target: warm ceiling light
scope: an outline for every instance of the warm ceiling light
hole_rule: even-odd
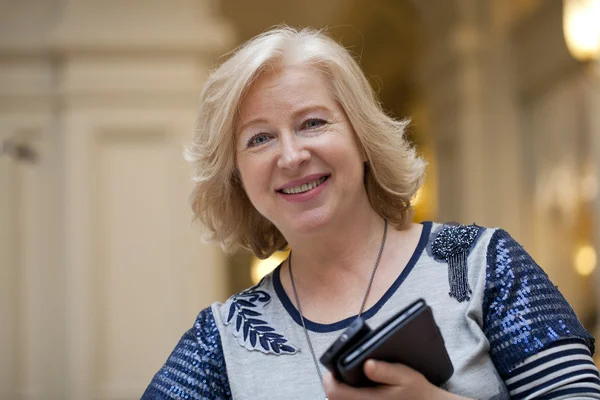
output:
[[[596,60],[600,59],[600,0],[563,0],[563,27],[566,43],[569,50],[574,58],[580,61]]]

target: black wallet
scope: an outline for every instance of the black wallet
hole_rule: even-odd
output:
[[[341,356],[343,354],[367,335],[371,330],[370,328],[361,317],[357,317],[351,324],[338,338],[321,357],[320,361],[334,376],[338,381],[342,381],[342,377],[337,367],[337,362]]]
[[[443,338],[434,320],[431,309],[423,299],[419,299],[395,315],[375,330],[371,331],[363,328],[353,331],[362,332],[361,338],[354,335],[351,345],[347,346],[341,351],[336,351],[332,360],[331,354],[326,365],[339,380],[353,386],[373,386],[377,384],[368,379],[364,373],[364,364],[368,359],[372,359],[404,364],[420,372],[433,384],[439,386],[449,380],[454,371],[452,363],[445,347]],[[329,350],[338,344],[345,333],[331,346]],[[327,351],[322,358],[326,356]]]

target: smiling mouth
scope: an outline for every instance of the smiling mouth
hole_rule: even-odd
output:
[[[324,176],[320,178],[302,185],[282,189],[277,192],[285,194],[297,194],[304,193],[319,186],[327,180],[330,176]]]

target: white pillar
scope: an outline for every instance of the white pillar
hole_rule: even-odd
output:
[[[438,161],[440,220],[484,224],[489,223],[487,197],[489,192],[488,167],[486,128],[487,109],[485,88],[486,82],[486,55],[484,46],[488,38],[489,4],[477,0],[425,1],[418,6],[423,20],[429,47],[423,65],[421,79],[430,108],[432,134],[434,138],[436,157]]]
[[[14,158],[5,152],[0,152],[0,328],[0,372],[0,399],[12,399],[17,397],[16,385],[18,373],[16,367],[19,361],[16,345],[18,336],[18,314],[17,301],[18,293],[16,285],[18,277],[13,226],[15,205],[13,189],[14,179]],[[5,126],[0,117],[0,143],[7,145],[10,138],[6,133]]]

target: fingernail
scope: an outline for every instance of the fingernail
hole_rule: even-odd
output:
[[[331,373],[326,373],[324,377],[324,381],[323,379],[324,384],[330,384],[332,379]]]

